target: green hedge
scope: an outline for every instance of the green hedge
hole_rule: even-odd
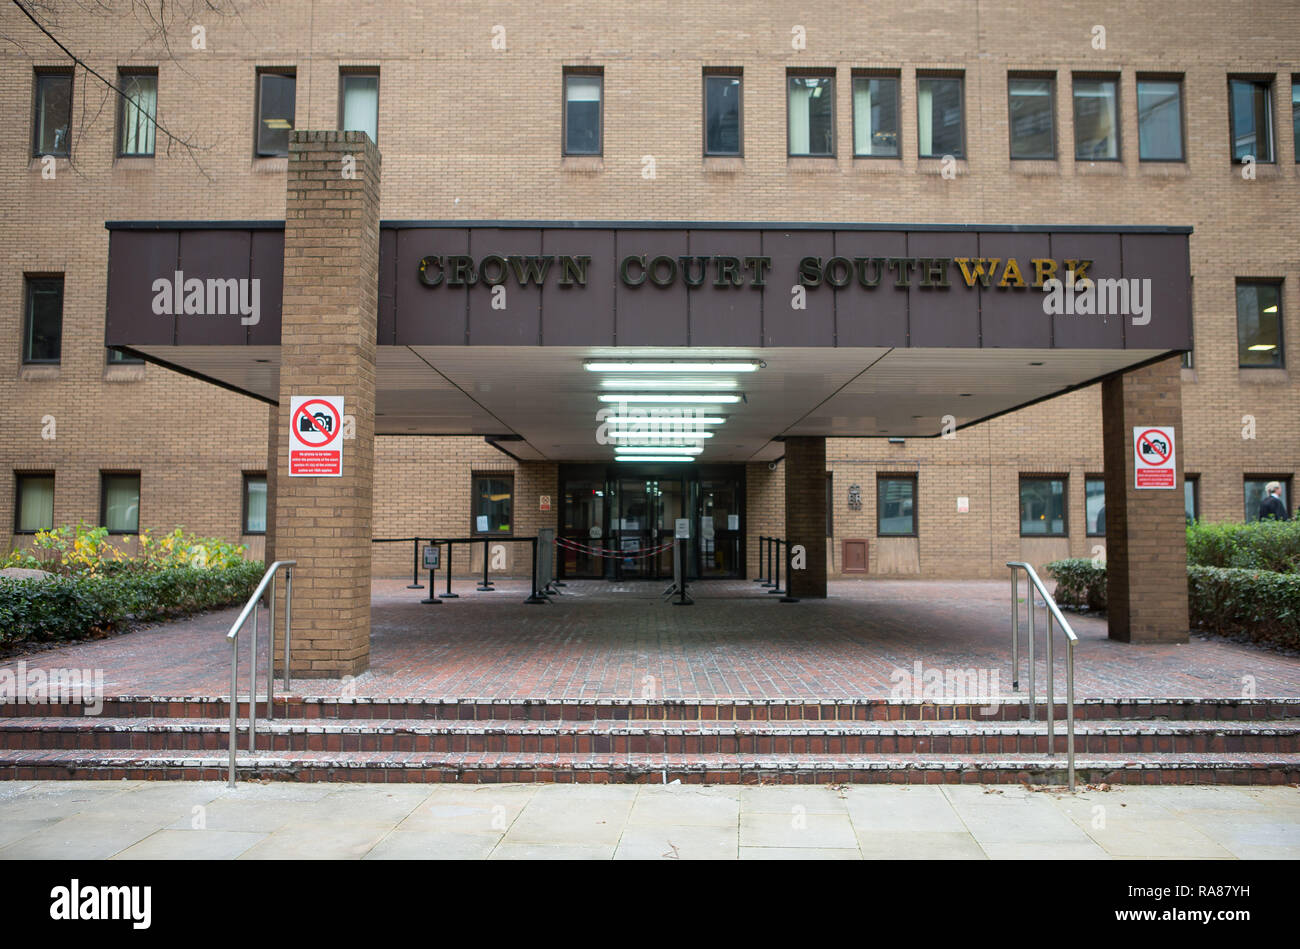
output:
[[[1190,620],[1192,624],[1222,634],[1245,634],[1257,641],[1300,647],[1300,574],[1235,568],[1189,566],[1188,571]]]
[[[1269,521],[1248,523],[1193,523],[1187,527],[1187,553],[1189,565],[1226,568],[1240,568],[1288,573],[1300,573],[1300,519],[1291,521]]]
[[[1045,571],[1057,581],[1054,597],[1058,605],[1091,610],[1105,610],[1107,603],[1106,566],[1085,558],[1069,558],[1045,564]]]
[[[108,631],[127,620],[148,621],[219,607],[246,600],[257,586],[265,569],[260,562],[239,562],[223,568],[174,567],[147,573],[98,577],[58,576],[19,580],[0,580],[0,643],[9,644],[30,640],[53,640],[81,638],[95,631]]]

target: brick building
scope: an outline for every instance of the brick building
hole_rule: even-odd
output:
[[[15,502],[2,508],[14,544],[41,524],[83,521],[241,537],[261,556],[267,513],[268,447],[288,417],[269,410],[288,367],[212,348],[198,363],[178,331],[169,348],[106,348],[110,241],[178,221],[220,246],[220,225],[282,222],[329,209],[332,183],[295,180],[293,130],[364,129],[375,142],[379,261],[408,221],[511,243],[510,227],[529,222],[721,222],[921,233],[944,225],[961,260],[987,252],[961,240],[965,229],[1004,235],[1009,247],[1034,229],[1111,235],[1186,228],[1195,346],[1152,346],[1180,398],[1179,493],[1189,515],[1220,521],[1249,517],[1266,481],[1281,481],[1289,507],[1300,450],[1300,388],[1288,375],[1285,347],[1300,336],[1300,248],[1293,231],[1300,214],[1300,8],[1285,0],[1255,3],[1239,18],[1200,2],[1150,9],[1124,3],[919,1],[907,14],[821,2],[795,12],[776,4],[615,6],[580,2],[545,7],[389,4],[375,17],[346,2],[250,4],[236,16],[176,7],[164,40],[136,22],[70,6],[37,17],[84,65],[77,65],[13,7],[0,14],[0,108],[17,131],[6,147],[0,325],[12,369],[0,379],[0,472]],[[935,364],[902,387],[923,395],[931,379],[947,379],[913,421],[826,422],[825,458],[826,574],[1003,577],[1005,560],[1089,556],[1104,545],[1103,371],[1053,376],[1042,401],[1021,394],[1038,361],[1006,368]],[[786,437],[802,435],[788,420],[714,471],[702,460],[684,479],[659,467],[620,470],[591,454],[541,450],[459,379],[402,383],[434,367],[380,361],[376,411],[347,444],[373,460],[373,500],[349,528],[379,537],[528,534],[546,525],[611,542],[631,518],[606,496],[638,493],[638,547],[658,541],[677,516],[716,517],[717,540],[696,551],[700,573],[757,575],[760,536],[786,533]],[[295,286],[286,256],[283,320],[313,320],[314,287],[345,288],[327,260]],[[434,387],[462,390],[477,408],[464,418],[417,411]],[[634,577],[662,572],[663,563],[561,561],[570,572]],[[478,379],[527,377],[529,366],[487,346]],[[374,545],[374,571],[394,576],[410,568],[409,545]],[[1024,297],[1042,288],[1023,249]],[[356,139],[336,140],[337,154],[368,160]],[[298,355],[309,368],[323,354],[307,343]],[[367,374],[365,355],[338,378]],[[481,547],[457,567],[481,570]],[[794,422],[822,403],[810,395]],[[122,90],[110,94],[87,66]],[[380,333],[387,291],[380,273]],[[512,574],[521,549],[506,545]]]

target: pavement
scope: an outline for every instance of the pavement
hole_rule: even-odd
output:
[[[1015,786],[758,786],[526,784],[505,785],[241,784],[231,791],[223,783],[87,781],[0,783],[0,859],[595,859],[1017,859],[1021,858],[1164,859],[1300,859],[1300,790],[1295,787],[1096,787],[1072,793]]]

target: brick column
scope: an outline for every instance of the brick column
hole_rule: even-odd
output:
[[[1176,356],[1104,381],[1102,391],[1109,638],[1128,642],[1187,642],[1189,638],[1184,505],[1180,360]],[[1177,475],[1175,489],[1134,489],[1135,461],[1132,440],[1134,426],[1173,426],[1175,430]]]
[[[825,480],[826,464],[825,439],[818,437],[793,437],[785,439],[785,537],[792,547],[802,545],[806,552],[806,566],[801,570],[790,570],[786,588],[792,596],[803,598],[825,598],[827,593],[826,522],[826,493]],[[783,561],[782,568],[784,578],[787,565]]]
[[[294,560],[292,668],[295,677],[335,677],[363,672],[369,663],[375,368],[377,329],[380,156],[364,132],[296,131],[292,134],[288,165],[279,405],[277,414],[274,553],[281,560]],[[288,477],[288,436],[292,395],[343,395],[345,413],[355,418],[355,438],[344,442],[343,477]],[[350,176],[345,176],[345,155],[356,159]]]
[[[277,463],[278,454],[277,439],[280,427],[279,409],[278,405],[269,405],[267,416],[268,431],[266,485],[266,527],[264,551],[264,564],[269,567],[275,560],[275,550]]]

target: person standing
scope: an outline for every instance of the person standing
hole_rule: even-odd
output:
[[[1258,521],[1271,520],[1277,520],[1286,521],[1290,519],[1286,504],[1281,497],[1281,484],[1275,480],[1265,486],[1266,497],[1260,502],[1258,517]]]

